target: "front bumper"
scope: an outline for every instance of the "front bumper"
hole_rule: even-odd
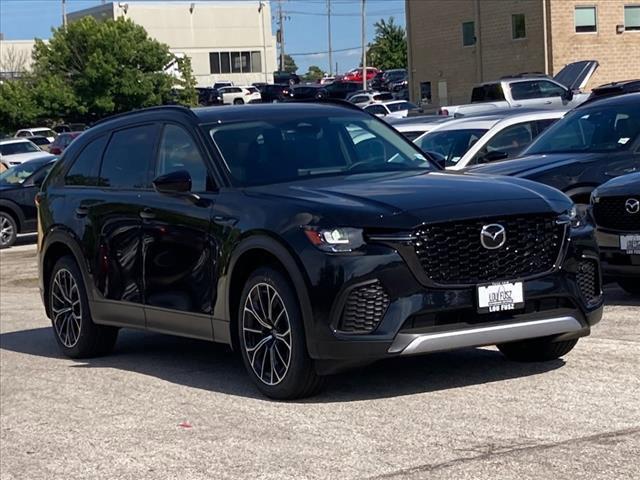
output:
[[[416,278],[413,268],[399,250],[388,245],[369,244],[365,256],[331,256],[306,248],[302,255],[303,265],[315,265],[322,261],[322,268],[310,268],[306,271],[311,283],[310,298],[313,317],[306,325],[308,349],[311,357],[328,367],[322,370],[331,373],[335,364],[359,364],[393,356],[419,354],[465,347],[489,345],[531,338],[546,337],[562,340],[588,335],[591,327],[601,320],[603,304],[598,258],[599,254],[592,227],[588,225],[571,231],[560,264],[552,272],[523,281],[525,307],[516,310],[494,313],[477,313],[476,286],[457,287],[427,286]],[[390,300],[383,317],[374,330],[365,334],[340,331],[340,319],[345,306],[344,296],[351,288],[375,281],[381,283]],[[580,266],[585,259],[596,264],[597,290],[595,297],[585,298],[578,281]]]
[[[598,229],[596,233],[597,242],[600,249],[600,254],[602,273],[605,280],[614,280],[617,278],[640,278],[640,255],[636,255],[628,254],[624,251],[620,249],[620,235],[624,235],[624,232],[615,232]]]

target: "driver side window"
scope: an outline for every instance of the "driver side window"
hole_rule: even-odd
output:
[[[158,151],[158,157],[156,169],[156,176],[158,176],[177,171],[184,170],[190,174],[192,182],[192,187],[191,191],[195,193],[200,192],[211,191],[215,189],[212,182],[202,155],[191,135],[184,129],[176,125],[167,124],[164,128]]]
[[[526,122],[507,127],[493,137],[475,156],[472,163],[481,163],[486,154],[497,151],[508,154],[508,158],[516,155],[532,142],[534,135],[533,122]]]

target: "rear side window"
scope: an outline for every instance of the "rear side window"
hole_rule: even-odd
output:
[[[100,173],[100,182],[101,186],[119,189],[139,189],[148,187],[149,170],[151,166],[157,131],[156,125],[145,125],[117,131],[113,134],[105,152]]]
[[[107,142],[107,136],[104,135],[89,142],[77,157],[67,174],[65,178],[65,185],[86,186],[94,186],[98,185],[98,173],[100,166],[101,157]]]
[[[497,83],[493,84],[484,85],[473,88],[472,93],[472,97],[471,102],[475,103],[497,101],[501,101],[505,100],[505,99],[501,84]]]

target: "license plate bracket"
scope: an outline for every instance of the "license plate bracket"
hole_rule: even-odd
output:
[[[620,235],[620,249],[626,253],[630,255],[640,255],[640,235],[636,234],[634,235],[628,234],[630,235]]]
[[[508,281],[506,282],[497,282],[478,285],[476,289],[477,297],[477,309],[478,313],[489,313],[515,310],[524,307],[523,281]]]

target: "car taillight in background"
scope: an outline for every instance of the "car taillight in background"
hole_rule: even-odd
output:
[[[448,110],[446,109],[441,108],[438,112],[439,115],[448,116],[449,114]]]

